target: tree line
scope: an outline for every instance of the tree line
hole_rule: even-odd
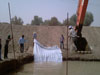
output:
[[[30,24],[26,24],[29,25],[38,25],[36,26],[43,25],[49,25],[53,26],[58,25],[76,25],[77,16],[78,15],[74,14],[68,19],[65,19],[62,24],[60,21],[56,18],[58,17],[51,17],[51,19],[49,20],[45,20],[43,21],[42,17],[36,16],[34,16]],[[93,14],[90,12],[86,12],[84,23],[83,25],[86,26],[90,26],[93,21],[94,21]],[[17,25],[23,25],[24,21],[23,22],[22,18],[15,16],[11,19],[12,24]]]

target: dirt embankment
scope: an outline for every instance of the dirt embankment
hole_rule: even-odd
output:
[[[33,39],[32,35],[34,31],[35,32],[37,33],[37,38],[39,42],[46,46],[50,46],[57,45],[59,46],[59,42],[61,34],[63,34],[65,39],[64,45],[65,43],[65,48],[63,51],[62,49],[63,57],[66,57],[67,53],[66,49],[67,47],[66,38],[67,40],[67,27],[65,26],[26,26],[14,25],[13,28],[14,39],[14,43],[16,54],[20,54],[19,51],[19,46],[18,41],[21,36],[22,35],[24,34],[27,41],[25,45],[25,51],[29,52],[29,53],[33,54],[33,47],[32,49],[33,43]],[[95,61],[100,61],[100,27],[83,27],[83,32],[82,30],[83,37],[85,37],[92,51],[92,54],[82,54],[74,53],[73,50],[70,54],[70,46],[68,46],[69,53],[68,58],[69,56],[69,60],[79,60],[86,61],[84,60],[89,61],[87,60],[92,61],[97,60]],[[29,58],[31,62],[33,60],[33,56],[32,55],[27,57],[27,56],[26,54],[26,58],[23,58],[19,60],[13,59],[9,61],[9,60],[3,63],[0,63],[0,68],[2,72],[4,69],[4,73],[6,71],[8,71],[8,67],[7,69],[6,66],[6,65],[10,66],[12,65],[15,67],[10,67],[9,71],[10,70],[14,69],[18,66],[15,64],[23,65],[21,64],[27,63],[28,60],[29,62]],[[3,54],[5,41],[8,35],[11,34],[10,25],[0,25],[0,37],[2,40],[2,46],[3,46],[2,50],[2,54]],[[12,49],[12,40],[9,45],[9,51],[8,55],[12,57],[13,57],[12,54],[13,50]],[[22,62],[19,61],[21,60]],[[22,63],[23,61],[24,63]],[[5,67],[6,69],[5,71]],[[25,57],[25,54],[24,55]]]
[[[15,50],[18,51],[19,49],[18,41],[22,34],[26,35],[25,36],[25,38],[27,41],[25,45],[25,48],[29,48],[28,47],[33,45],[33,38],[32,40],[33,37],[32,36],[33,32],[36,32],[38,37],[38,41],[44,45],[48,46],[57,45],[59,46],[59,42],[61,34],[63,34],[65,38],[66,41],[66,39],[67,35],[66,37],[67,29],[66,31],[67,27],[63,26],[26,26],[14,25],[13,28],[14,40]],[[8,34],[11,34],[10,25],[0,25],[0,38],[2,38],[2,44],[4,47],[5,39],[7,38]],[[10,46],[12,46],[12,42],[10,42]],[[12,49],[11,48],[13,47],[10,47],[11,51]]]
[[[93,53],[97,59],[100,59],[100,27],[83,27],[83,38],[84,36],[87,40],[90,47],[93,52]]]
[[[19,52],[19,48],[18,41],[22,34],[26,35],[25,36],[25,38],[27,41],[25,45],[25,50],[27,51],[29,47],[32,47],[33,43],[32,35],[34,31],[35,32],[37,33],[37,38],[39,42],[46,46],[50,46],[57,45],[59,46],[59,42],[61,34],[63,34],[65,39],[65,50],[61,50],[63,51],[63,54],[66,58],[66,49],[67,43],[66,45],[67,33],[67,27],[65,26],[28,26],[14,25],[13,27],[14,39],[14,43],[16,52]],[[83,27],[82,34],[83,34],[83,38],[84,36],[88,42],[89,45],[92,51],[92,54],[88,54],[82,55],[74,53],[73,53],[70,55],[68,56],[71,56],[76,57],[74,56],[85,58],[83,57],[87,58],[89,57],[90,59],[92,55],[92,58],[95,58],[100,59],[100,49],[99,51],[100,47],[100,38],[99,40],[100,34],[99,35],[100,31],[100,27]],[[8,34],[11,34],[10,25],[0,25],[0,38],[2,38],[2,44],[4,47],[5,39],[6,39]],[[10,47],[9,52],[12,52],[12,42],[10,42]]]

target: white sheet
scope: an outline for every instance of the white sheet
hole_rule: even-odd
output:
[[[34,61],[37,62],[47,62],[45,61],[49,62],[47,61],[52,62],[62,62],[62,54],[61,49],[56,46],[50,47],[46,47],[42,45],[35,39],[34,40],[34,52],[33,50],[34,56]]]

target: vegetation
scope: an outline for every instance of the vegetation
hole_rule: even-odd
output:
[[[49,23],[49,25],[60,25],[61,24],[56,17],[52,17]]]
[[[86,26],[90,26],[93,21],[93,14],[90,12],[86,12],[84,23],[83,25]],[[75,14],[71,16],[70,21],[71,26],[72,25],[76,25],[76,21],[77,17],[76,14]]]
[[[63,25],[69,25],[69,19],[66,19],[63,21]]]
[[[19,18],[16,16],[14,16],[11,20],[12,24],[17,25],[23,25],[23,21],[19,16]]]
[[[44,20],[43,22],[42,17],[36,16],[34,16],[34,17],[30,24],[25,24],[28,25],[51,25],[51,26],[55,25],[53,26],[58,25],[76,25],[77,18],[76,14],[74,14],[68,19],[66,19],[62,22],[64,23],[59,22],[57,18],[58,17],[51,17],[51,19],[49,20]],[[93,14],[90,12],[86,12],[84,23],[83,25],[86,26],[90,26],[94,19],[93,18]],[[19,18],[16,16],[11,19],[12,24],[17,25],[23,25],[23,21],[19,16]],[[0,23],[3,24],[7,24],[5,23]]]
[[[71,16],[70,21],[69,20],[70,25],[76,25],[77,18],[76,14],[75,14]]]
[[[0,22],[0,24],[10,24],[7,22]]]
[[[43,25],[50,25],[50,20],[45,20],[43,23]]]
[[[34,19],[31,21],[31,25],[41,25],[43,22],[41,17],[35,16],[34,15]]]
[[[34,16],[34,18],[31,22],[31,25],[52,25],[50,26],[56,25],[60,25],[61,24],[56,17],[52,17],[50,20],[46,20],[43,22],[42,18],[37,16]]]
[[[90,12],[87,12],[85,16],[84,26],[90,26],[93,21],[94,21],[93,16],[94,15]]]

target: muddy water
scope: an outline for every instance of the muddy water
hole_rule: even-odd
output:
[[[20,68],[21,69],[16,72],[8,74],[10,75],[66,75],[66,62],[62,62],[64,63],[31,63],[27,64]],[[100,62],[83,62],[73,61],[69,61],[68,64],[68,75],[100,75]]]

